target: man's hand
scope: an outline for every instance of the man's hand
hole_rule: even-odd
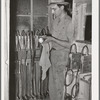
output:
[[[45,41],[42,43],[46,43],[51,42],[55,39],[53,37],[49,36],[47,36]]]

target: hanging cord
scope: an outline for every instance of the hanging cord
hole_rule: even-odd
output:
[[[72,69],[68,69],[66,73],[65,74],[65,86],[67,87],[71,85],[74,79],[74,73]],[[72,79],[70,83],[68,84],[66,84],[66,79],[68,75],[69,70],[70,71],[72,72]]]
[[[76,74],[76,82],[73,86],[71,92],[72,99],[73,97],[75,99],[77,96],[79,92],[79,86],[78,77],[79,67]],[[83,52],[86,47],[87,53],[88,56],[89,52],[87,45],[85,45],[82,50],[82,55],[87,55],[83,53]],[[74,89],[76,88],[75,95],[74,93]],[[81,66],[82,66],[82,65],[81,64]],[[81,68],[81,67],[80,66],[80,68]],[[85,77],[84,76],[84,78],[85,78]]]
[[[71,92],[71,94],[72,98],[76,98],[79,92],[79,85],[78,78],[79,74],[78,76],[79,71],[79,67],[76,74],[76,82],[73,86]],[[73,94],[74,90],[75,86],[76,88],[75,95]]]
[[[72,44],[70,48],[70,52],[68,53],[72,53],[73,48],[74,46],[74,53],[77,53],[77,47],[75,43],[73,44]]]
[[[70,98],[68,99],[76,98],[79,92],[79,82],[77,81],[78,77],[79,68],[77,71],[76,78],[76,82],[73,86],[71,90],[71,96],[69,93],[65,92],[66,94],[65,95],[65,99]],[[67,85],[65,80],[65,90],[66,92],[66,87],[70,86],[72,83],[74,79],[74,73],[72,69],[69,69],[66,73],[65,77],[66,76],[68,75],[68,71],[71,71],[72,73],[72,77],[73,77],[70,83],[68,84]],[[74,93],[74,88],[76,88],[75,95],[74,95],[73,91]]]
[[[66,92],[64,99],[65,97],[65,100],[67,99],[72,100],[73,97],[72,92],[76,84],[76,82],[72,88],[71,93],[72,94],[67,93],[66,88],[67,87],[71,85],[73,83],[74,79],[74,71],[72,69],[68,68],[66,73],[65,74],[65,94]],[[69,54],[73,53],[77,53],[77,47],[75,43],[71,45]],[[66,84],[66,79],[69,71],[71,71],[72,75],[71,73],[72,77],[72,79],[70,83],[68,84]],[[71,63],[71,61],[69,61],[69,66]],[[77,73],[78,75],[78,70]],[[73,50],[75,51],[72,51]],[[69,60],[70,60],[70,59],[69,58]],[[75,92],[75,94],[76,94],[76,93]]]
[[[76,77],[76,81],[71,90],[71,96],[72,98],[76,98],[79,92],[79,87],[78,76],[79,70],[81,66],[80,64],[80,67],[77,68]],[[76,53],[77,55],[77,47],[75,43],[71,45],[70,49],[70,53]],[[74,95],[74,90],[76,87],[75,93]],[[74,51],[74,52],[71,51],[75,50]],[[74,48],[73,49],[73,47],[74,47]],[[73,73],[74,73],[74,72],[73,71]]]
[[[74,74],[73,70],[68,68],[65,74],[65,83],[64,81],[65,87],[65,93],[64,100],[68,100],[67,99],[71,100],[72,98],[72,96],[68,93],[67,92],[66,88],[70,86],[73,82],[74,78]],[[69,72],[73,73],[70,75],[72,75],[72,79],[70,83],[68,84],[66,84],[66,79],[68,75],[68,71]]]
[[[73,53],[76,53],[77,54],[77,47],[75,43],[71,45],[71,47],[70,47],[70,53],[69,54],[72,53],[73,54]],[[71,71],[72,72],[72,81],[69,84],[65,86],[68,86],[71,85],[74,79],[74,71],[72,69],[69,69],[66,73],[65,75],[66,78],[68,71]],[[76,79],[79,71],[79,68],[78,67],[77,74],[76,74]],[[69,66],[71,61],[69,62]],[[72,51],[74,49],[74,51]],[[70,60],[70,59],[69,59]]]
[[[79,83],[77,81],[77,83],[73,85],[71,92],[71,96],[72,98],[76,98],[79,92]],[[73,93],[75,86],[76,87],[75,96]]]
[[[89,49],[87,45],[85,45],[82,49],[81,53],[82,51],[82,55],[89,55]],[[85,48],[86,50],[84,54],[84,52]]]

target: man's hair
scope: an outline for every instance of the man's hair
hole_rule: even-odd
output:
[[[67,12],[67,13],[71,18],[72,16],[69,10],[68,9],[69,5],[58,4],[56,5],[60,8],[62,6],[64,6],[64,11]]]

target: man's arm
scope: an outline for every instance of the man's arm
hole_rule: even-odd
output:
[[[67,40],[63,40],[53,37],[49,37],[51,36],[47,37],[47,38],[44,42],[44,43],[48,42],[52,42],[56,43],[61,46],[65,48],[69,48],[70,47],[70,43],[68,39]]]
[[[65,34],[66,40],[59,39],[55,37],[50,36],[52,37],[47,37],[46,41],[44,42],[52,42],[56,43],[61,46],[66,48],[70,48],[71,43],[75,40],[74,33],[74,29],[72,23],[70,23],[66,32],[66,36]]]

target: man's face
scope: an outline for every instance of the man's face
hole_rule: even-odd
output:
[[[61,7],[58,7],[57,4],[53,4],[55,5],[52,5],[51,10],[52,8],[52,13],[55,17],[56,18],[60,16],[62,11]]]

